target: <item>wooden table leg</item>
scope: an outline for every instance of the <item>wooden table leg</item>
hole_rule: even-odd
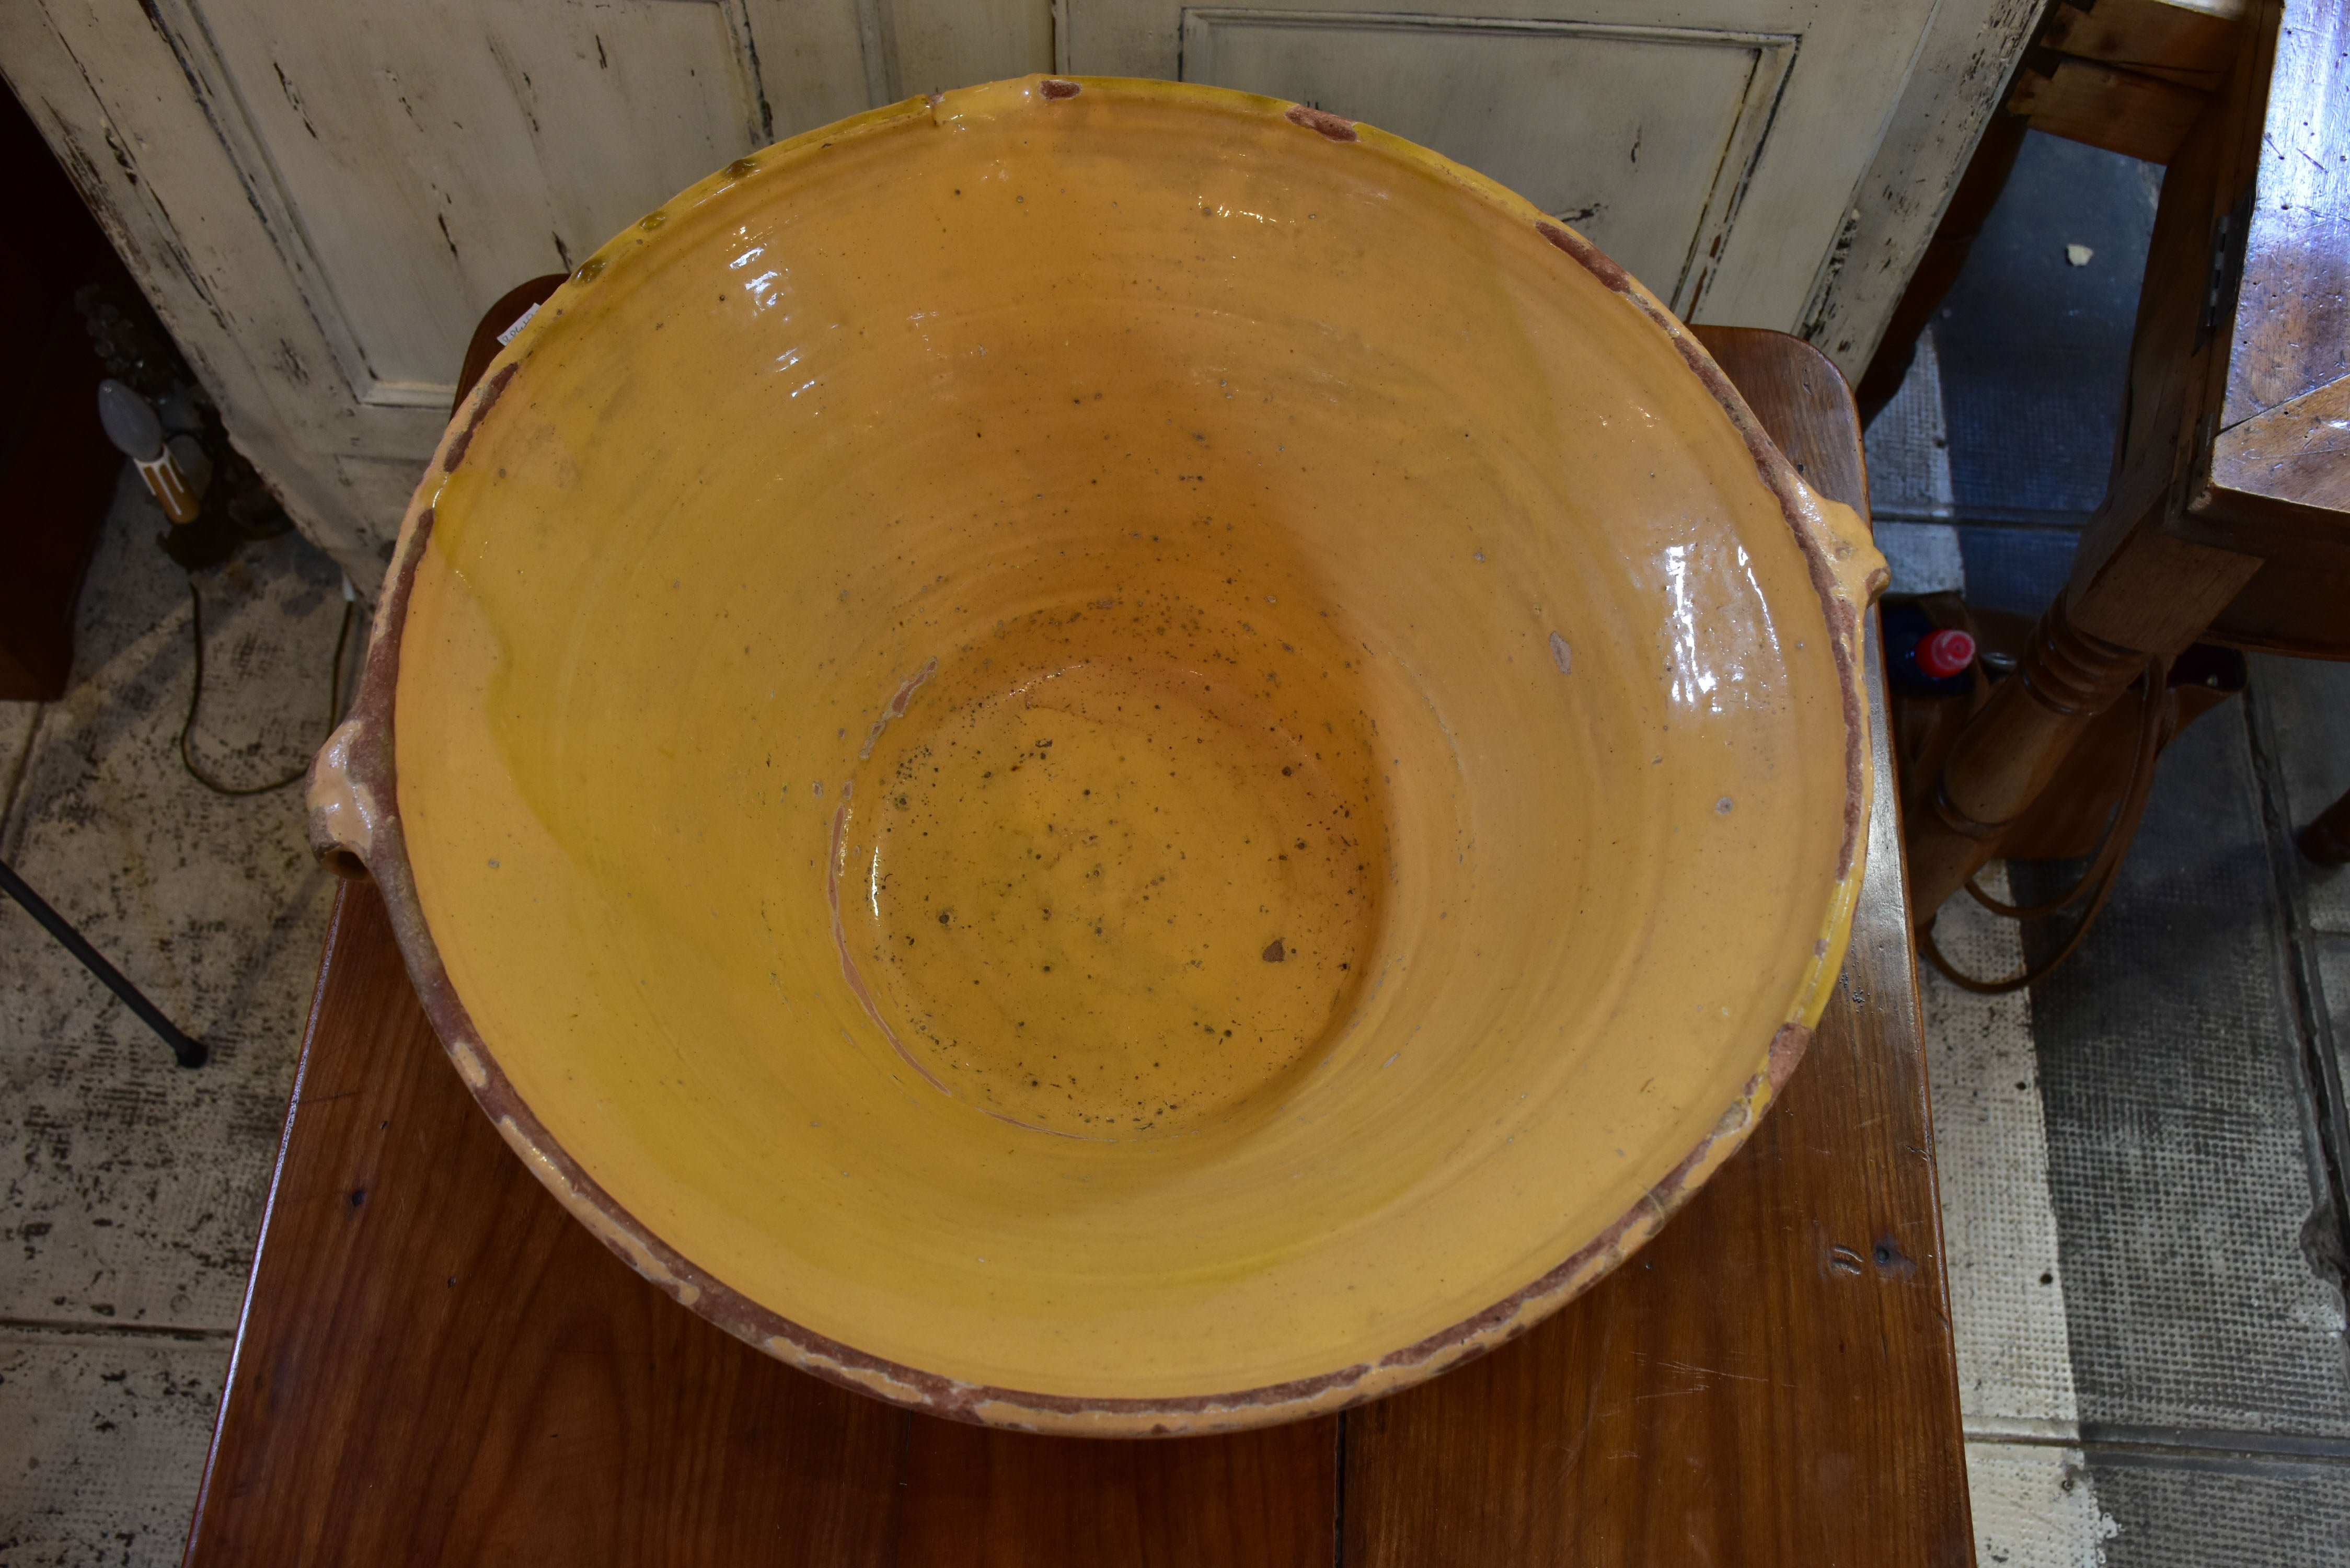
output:
[[[2199,637],[2260,566],[2260,559],[2178,540],[2147,526],[2130,532],[2106,559],[2077,566],[2072,584],[2043,617],[2016,670],[1954,741],[1939,782],[1908,826],[1913,923],[1922,926],[1990,860],[2000,855],[2003,833],[2034,802],[2091,725],[2147,670],[2150,658],[2173,656]]]
[[[2325,866],[2350,865],[2350,790],[2303,828],[2295,838],[2303,855],[2314,863]]]
[[[1941,904],[2001,851],[2002,838],[2055,775],[2076,741],[2158,656],[2174,656],[2199,637],[2260,569],[2262,557],[2189,538],[2210,500],[2196,466],[2210,447],[2231,345],[2212,266],[2216,239],[2244,243],[2239,200],[2257,172],[2273,31],[2261,33],[2238,61],[2229,88],[2212,99],[2164,180],[2136,328],[2121,452],[2106,504],[2085,535],[2068,586],[2041,622],[2019,667],[1961,732],[1907,827],[1912,923],[1926,928]]]

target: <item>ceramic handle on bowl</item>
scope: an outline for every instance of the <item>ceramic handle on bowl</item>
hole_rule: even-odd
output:
[[[370,751],[368,718],[356,715],[335,729],[311,766],[307,793],[310,845],[319,862],[338,876],[349,879],[365,879],[382,814],[374,792],[365,781],[364,757]]]
[[[1813,524],[1824,547],[1838,594],[1858,612],[1874,604],[1889,584],[1889,571],[1885,557],[1875,545],[1870,524],[1851,507],[1819,495],[1813,492]]]
[[[394,772],[393,722],[401,636],[416,566],[430,534],[432,514],[428,496],[413,503],[402,524],[376,606],[358,685],[346,718],[330,734],[311,766],[306,793],[310,846],[321,865],[346,879],[367,879],[380,852],[397,863],[401,853]]]

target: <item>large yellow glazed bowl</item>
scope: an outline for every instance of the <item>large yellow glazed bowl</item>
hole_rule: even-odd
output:
[[[313,775],[317,838],[381,884],[419,989],[457,1067],[520,1156],[625,1259],[682,1302],[795,1366],[938,1414],[1100,1436],[1197,1432],[1285,1419],[1378,1397],[1513,1336],[1620,1260],[1739,1145],[1799,1054],[1843,955],[1866,803],[1855,629],[1877,561],[1851,514],[1809,493],[1695,342],[1614,265],[1507,191],[1372,128],[1263,99],[1170,84],[1035,78],[910,101],[764,151],[684,193],[587,261],[504,352],[452,425],[403,527],[361,701]]]

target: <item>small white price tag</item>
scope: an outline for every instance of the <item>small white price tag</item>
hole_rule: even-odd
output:
[[[514,338],[531,321],[540,306],[535,303],[498,336],[497,340],[501,347],[509,345]]]

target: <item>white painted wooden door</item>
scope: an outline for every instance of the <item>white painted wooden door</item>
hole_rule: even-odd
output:
[[[515,283],[568,266],[680,189],[765,142],[932,86],[1052,69],[1049,0],[0,0],[0,67],[48,137],[222,405],[232,432],[286,498],[297,521],[371,590],[404,506],[445,421],[457,368],[478,315]]]
[[[1172,0],[0,0],[0,69],[45,131],[223,408],[232,431],[304,526],[371,591],[406,501],[444,421],[454,372],[477,315],[515,282],[565,267],[683,186],[764,142],[910,93],[1041,70],[1190,78],[1315,102],[1430,144],[1492,174],[1577,224],[1687,315],[1806,331],[1850,372],[1864,363],[2037,11],[2030,0],[1285,0],[1277,7],[1195,7]]]
[[[1864,181],[1912,85],[1915,66],[1945,72],[1930,35],[1940,13],[1967,8],[1941,0],[1284,0],[1263,6],[1190,6],[1178,0],[1064,0],[1061,64],[1069,72],[1172,76],[1306,101],[1419,141],[1489,174],[1581,230],[1688,319],[1801,331],[1820,325],[1858,237]],[[2012,25],[1983,40],[2012,52]],[[1838,355],[1856,371],[1854,346]]]

